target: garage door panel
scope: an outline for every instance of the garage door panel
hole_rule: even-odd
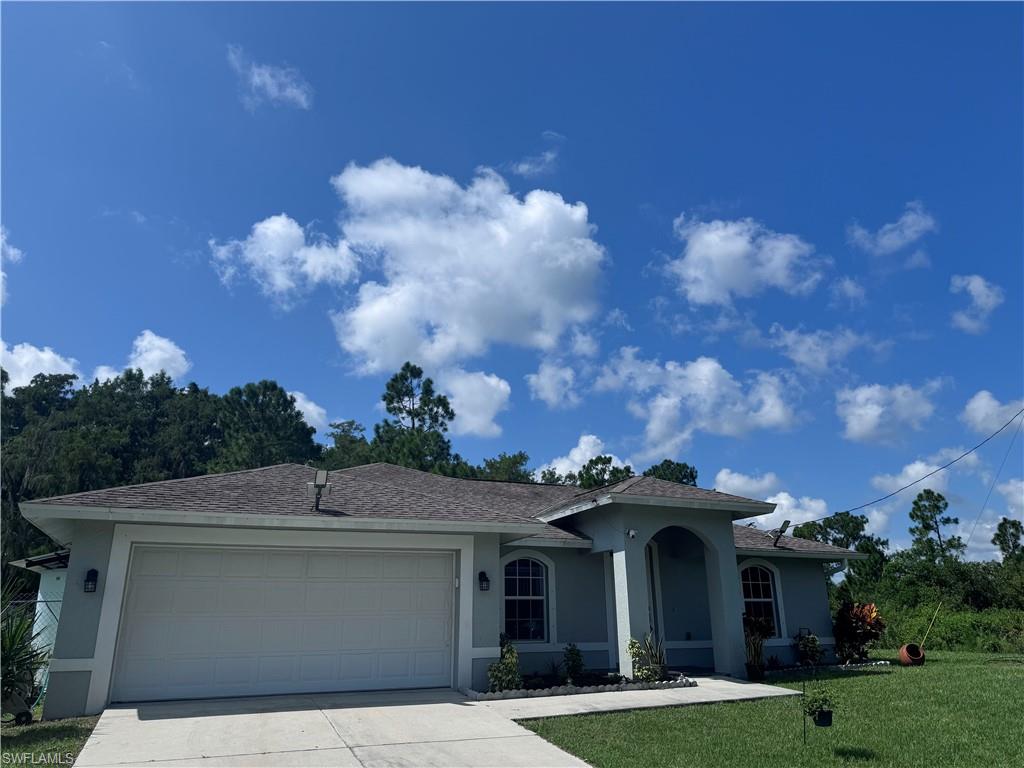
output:
[[[166,585],[167,589],[172,591],[174,595],[174,610],[176,614],[220,614],[221,598],[216,582],[211,583],[210,578],[190,578],[181,580],[175,585]]]
[[[453,557],[448,553],[153,547],[135,548],[118,642],[112,696],[113,701],[438,686],[451,685]]]

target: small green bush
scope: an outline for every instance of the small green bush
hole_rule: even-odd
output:
[[[501,645],[500,658],[488,667],[489,690],[493,692],[499,691],[521,689],[523,685],[523,678],[519,666],[518,650],[503,637]]]
[[[804,712],[807,716],[812,717],[818,712],[824,710],[833,710],[835,706],[835,695],[832,689],[826,685],[819,685],[811,690],[804,698],[803,706]]]
[[[641,682],[654,682],[665,679],[667,662],[663,644],[661,640],[649,632],[642,642],[632,637],[628,644],[628,650],[632,661],[633,671],[633,680]]]
[[[803,666],[813,666],[820,663],[824,655],[824,650],[817,635],[813,634],[797,635],[794,639],[794,646],[796,650],[799,663]]]
[[[565,648],[563,658],[563,664],[567,684],[572,685],[583,679],[585,666],[582,653],[574,643],[568,643]]]

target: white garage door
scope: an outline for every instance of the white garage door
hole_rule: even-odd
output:
[[[224,548],[137,547],[133,553],[115,660],[111,701],[123,701],[419,687],[451,686],[454,558],[452,553]]]

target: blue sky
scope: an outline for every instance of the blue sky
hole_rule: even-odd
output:
[[[519,449],[565,470],[599,450],[642,468],[667,456],[696,464],[702,485],[774,500],[796,522],[867,501],[930,469],[997,428],[1021,407],[1022,371],[1022,8],[1018,5],[328,5],[3,5],[3,364],[19,382],[42,370],[108,376],[131,363],[223,391],[234,384],[269,377],[296,393],[313,424],[347,417],[374,424],[383,383],[405,358],[422,364],[456,400],[455,448],[471,460]],[[1010,430],[936,481],[964,523],[973,522],[1010,440]],[[1020,440],[1009,455],[971,549],[983,557],[996,518],[1024,511]],[[905,545],[910,494],[869,510],[874,529]]]

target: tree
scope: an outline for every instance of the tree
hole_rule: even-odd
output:
[[[373,461],[373,450],[365,435],[365,427],[353,419],[330,423],[331,430],[327,433],[333,442],[332,446],[324,450],[319,464],[321,468],[332,470],[362,465]]]
[[[612,457],[608,455],[602,455],[591,458],[580,470],[575,477],[575,484],[584,489],[594,488],[619,482],[633,476],[632,468],[628,465],[622,466],[614,466]]]
[[[1024,560],[1024,544],[1022,540],[1024,536],[1024,526],[1020,521],[1003,516],[998,525],[996,532],[990,542],[999,548],[1004,564],[1013,561]]]
[[[463,474],[465,469],[462,459],[452,454],[450,441],[445,437],[449,422],[456,417],[447,397],[435,391],[432,379],[423,377],[423,369],[407,361],[387,383],[382,399],[386,410],[395,419],[386,419],[374,426],[373,455],[377,460],[441,474]]]
[[[691,486],[696,486],[698,473],[696,468],[684,462],[677,462],[666,458],[660,463],[652,466],[643,472],[644,476],[652,477]]]
[[[821,521],[813,521],[797,525],[792,532],[794,537],[817,541],[846,549],[853,549],[868,556],[867,560],[852,560],[843,583],[839,589],[840,597],[862,602],[868,600],[882,575],[887,556],[885,551],[889,544],[888,540],[866,533],[868,517],[847,512],[840,512]]]
[[[481,479],[500,481],[525,482],[533,482],[533,473],[528,469],[529,457],[526,452],[520,451],[510,454],[503,452],[496,457],[484,460],[482,467],[477,470],[475,476]]]
[[[914,524],[909,528],[913,538],[912,547],[919,555],[933,561],[948,557],[956,557],[966,549],[960,537],[953,535],[943,536],[943,526],[955,525],[959,524],[959,519],[945,514],[949,504],[942,495],[930,489],[925,489],[918,494],[913,503],[909,516]]]
[[[319,457],[320,449],[313,440],[314,428],[309,426],[298,409],[294,398],[275,382],[265,380],[232,388],[222,399],[219,416],[219,424],[223,434],[223,445],[214,463],[217,471],[224,471],[254,468],[289,462],[303,463]]]
[[[387,412],[396,418],[396,423],[404,429],[423,431],[447,432],[449,422],[455,418],[455,414],[446,395],[435,393],[433,380],[429,378],[423,378],[423,369],[407,361],[399,371],[388,381],[382,398]]]

